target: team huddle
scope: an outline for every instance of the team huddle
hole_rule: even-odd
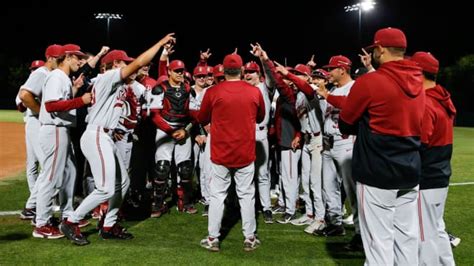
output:
[[[356,233],[345,249],[365,252],[367,265],[403,264],[455,265],[443,217],[449,182],[455,109],[446,90],[436,83],[439,61],[429,52],[417,52],[410,58],[405,58],[406,38],[400,29],[386,28],[376,32],[373,43],[359,55],[367,73],[358,73],[355,81],[351,75],[352,63],[348,57],[341,55],[332,56],[327,64],[317,69],[312,57],[308,63],[287,67],[272,60],[260,44],[251,44],[251,55],[256,60],[244,63],[237,50],[223,59],[223,63],[212,67],[208,65],[210,51],[201,52],[199,62],[190,75],[182,60],[170,60],[176,40],[173,33],[167,35],[135,59],[128,56],[126,52],[105,47],[95,56],[83,53],[77,44],[51,45],[45,50],[46,62],[33,61],[34,69],[18,94],[17,105],[25,114],[27,157],[27,175],[30,194],[20,218],[33,220],[33,237],[49,239],[66,237],[77,245],[90,244],[79,228],[88,225],[87,215],[99,213],[99,235],[104,239],[133,239],[133,235],[118,223],[120,209],[125,198],[132,198],[144,190],[152,191],[150,217],[158,218],[169,212],[171,197],[180,213],[196,214],[193,177],[198,185],[203,216],[208,216],[208,234],[199,244],[209,251],[220,251],[221,225],[229,189],[233,180],[240,209],[245,251],[253,251],[261,245],[257,232],[256,214],[260,212],[265,223],[278,223],[302,226],[307,234],[326,237],[346,235],[343,220],[345,199],[350,208]],[[84,198],[75,209],[73,204],[78,172],[87,177],[83,190]],[[149,64],[161,49],[157,81],[148,75]],[[276,169],[278,198],[273,207],[271,197],[272,179],[271,168]],[[52,204],[54,197],[59,198],[60,220],[54,218]],[[300,191],[305,214],[296,217]],[[93,78],[93,69],[100,60],[100,74]]]

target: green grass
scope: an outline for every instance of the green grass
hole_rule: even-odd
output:
[[[16,110],[0,110],[0,122],[10,122],[23,123],[23,114]]]
[[[207,233],[207,219],[198,215],[177,214],[175,210],[159,219],[150,219],[139,222],[130,221],[124,223],[137,238],[129,241],[107,241],[99,239],[95,226],[89,226],[84,230],[92,244],[82,247],[74,246],[65,239],[53,240],[34,239],[31,235],[33,227],[28,222],[19,220],[17,216],[0,216],[0,265],[8,264],[85,264],[89,265],[134,264],[186,265],[190,264],[209,265],[345,265],[362,265],[364,260],[362,253],[342,251],[341,247],[351,238],[354,230],[350,229],[345,237],[325,238],[311,236],[302,232],[303,228],[290,225],[264,224],[260,216],[258,220],[258,234],[263,243],[260,249],[250,253],[243,252],[243,240],[240,220],[228,226],[230,231],[221,245],[222,250],[218,253],[210,253],[199,247],[199,242]],[[472,253],[474,246],[474,228],[471,224],[474,220],[473,185],[450,187],[445,216],[447,228],[462,239],[460,246],[453,250],[457,265],[474,265]],[[456,128],[454,149],[452,182],[463,182],[474,181],[473,171],[474,167],[474,128]],[[25,174],[0,180],[0,211],[21,210],[28,194]],[[0,122],[6,116],[0,111]]]

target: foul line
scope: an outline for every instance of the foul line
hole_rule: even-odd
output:
[[[18,211],[0,211],[0,216],[16,215],[18,215],[22,212],[20,210]]]
[[[474,185],[474,182],[461,182],[459,183],[450,183],[450,186],[457,186],[470,185]]]

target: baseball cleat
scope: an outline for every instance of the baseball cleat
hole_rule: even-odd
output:
[[[66,221],[65,221],[60,224],[59,228],[62,233],[73,243],[80,246],[89,244],[90,242],[82,235],[79,227],[79,223],[73,223]]]
[[[273,220],[272,213],[270,210],[265,210],[263,213],[264,222],[267,224],[273,224]]]
[[[20,214],[20,219],[25,220],[29,220],[33,219],[36,213],[35,209],[33,208],[25,208]]]
[[[206,238],[201,240],[200,242],[200,246],[210,251],[216,252],[220,250],[220,245],[219,240],[218,238],[206,237]]]
[[[260,246],[261,242],[254,236],[250,238],[246,238],[244,241],[244,251],[252,251],[256,249]]]
[[[101,229],[99,233],[103,240],[104,239],[112,239],[127,240],[132,239],[135,237],[119,224],[115,223],[113,226],[108,228],[104,227]]]
[[[39,228],[37,226],[32,233],[33,237],[37,238],[52,239],[58,239],[64,237],[64,235],[59,231],[58,227],[56,227],[48,224]]]

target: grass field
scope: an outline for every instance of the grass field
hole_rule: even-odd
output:
[[[199,247],[199,241],[207,234],[207,219],[198,215],[185,215],[172,211],[171,215],[166,215],[159,219],[150,219],[139,222],[123,222],[136,237],[129,241],[120,241],[100,240],[93,226],[87,227],[85,231],[92,244],[82,247],[74,246],[67,239],[51,240],[36,239],[31,236],[32,228],[29,222],[21,221],[17,215],[0,216],[0,265],[23,264],[159,264],[180,265],[184,264],[215,265],[362,265],[364,260],[363,253],[343,251],[342,246],[352,237],[353,229],[349,228],[347,236],[330,238],[315,237],[305,234],[302,227],[276,224],[266,225],[260,216],[258,222],[258,233],[263,245],[254,252],[248,253],[244,252],[242,246],[243,241],[240,220],[226,225],[229,232],[221,244],[221,253],[210,253]],[[474,185],[450,187],[445,217],[447,228],[463,240],[458,248],[454,249],[455,258],[458,265],[474,265],[474,257],[472,253],[474,242],[470,237],[474,235],[473,189]],[[456,128],[454,149],[452,182],[474,182],[474,128]],[[24,174],[0,180],[0,211],[13,211],[22,209],[28,193]],[[6,115],[1,111],[0,119],[7,117],[8,121],[22,121],[14,113]]]

